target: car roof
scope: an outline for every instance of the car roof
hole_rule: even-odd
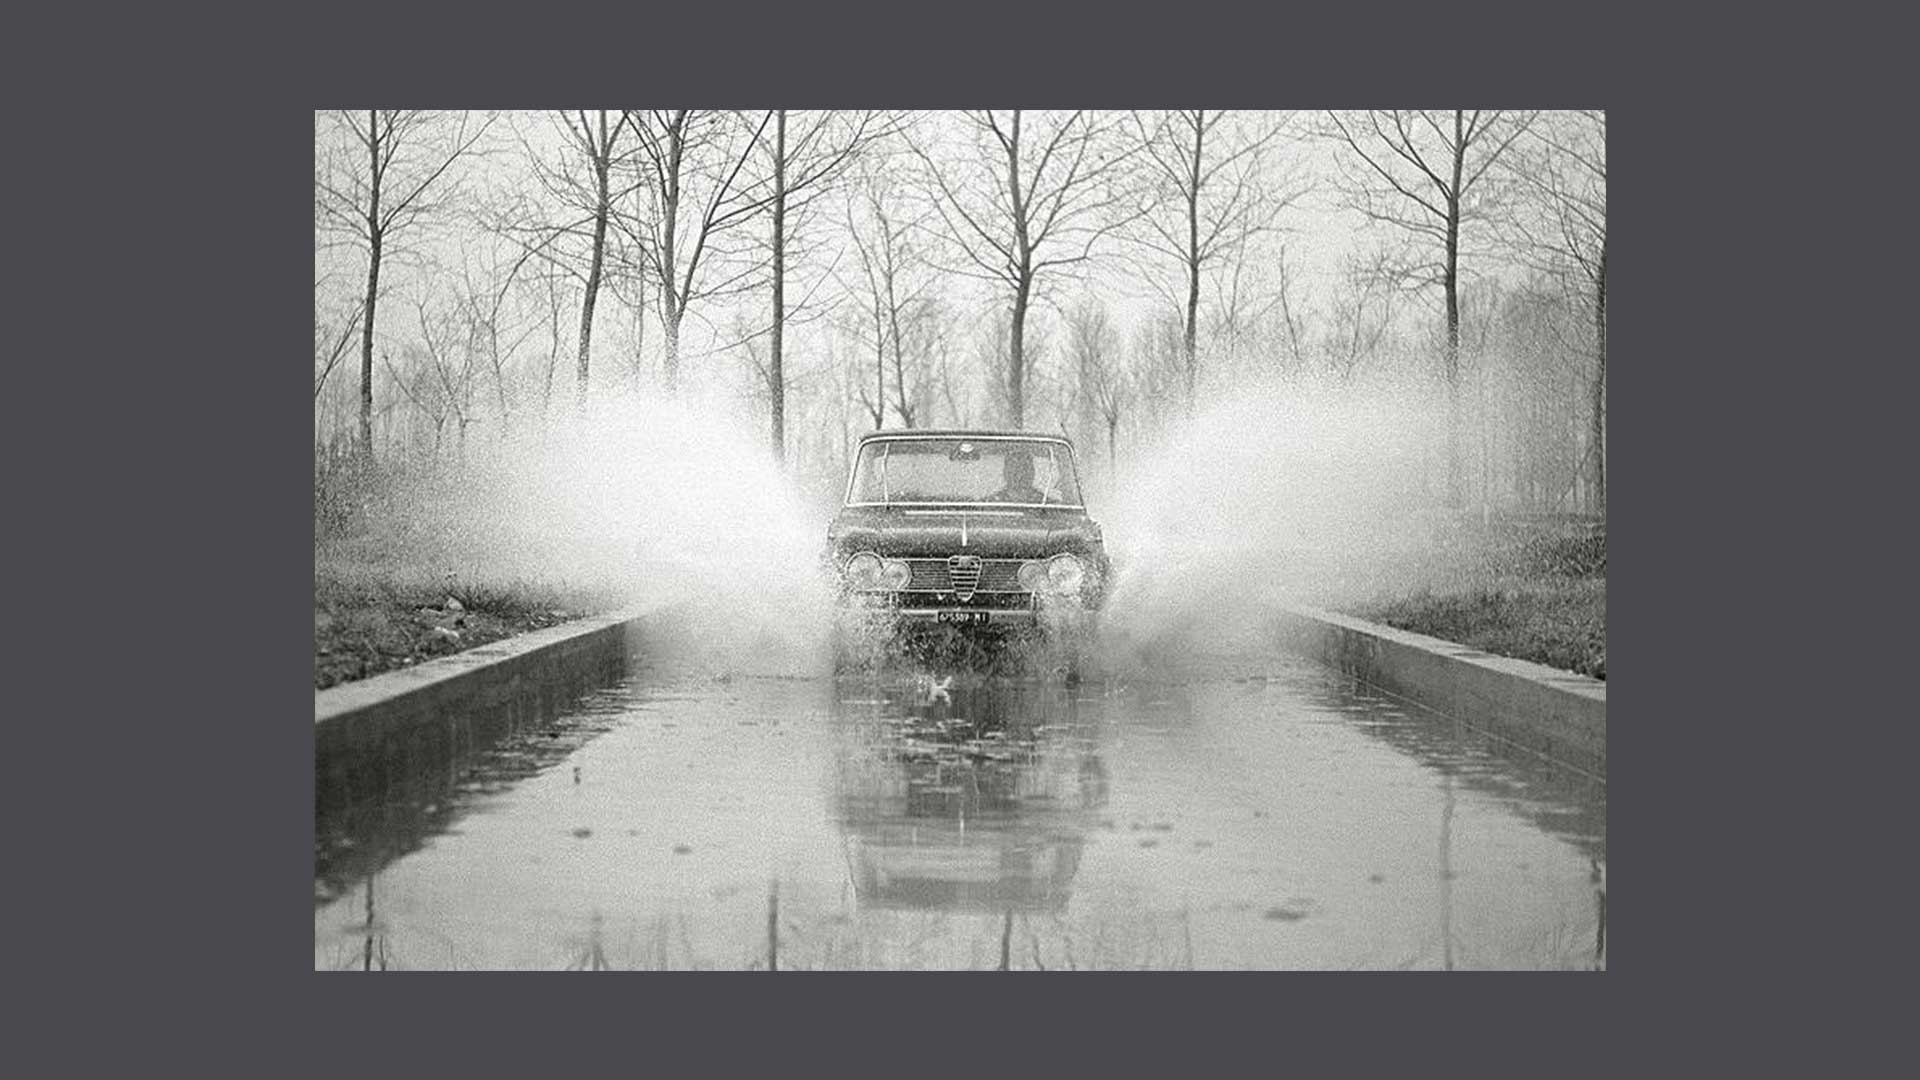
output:
[[[894,439],[937,438],[1015,439],[1057,442],[1072,446],[1072,439],[1059,433],[1002,429],[914,429],[910,428],[871,432],[861,436],[860,442]]]

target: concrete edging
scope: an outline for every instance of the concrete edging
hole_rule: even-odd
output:
[[[431,660],[413,667],[387,672],[315,692],[315,725],[318,732],[384,715],[475,703],[473,699],[494,696],[488,693],[539,669],[576,667],[584,659],[602,653],[617,640],[623,648],[627,629],[642,616],[636,612],[620,612],[576,620]]]
[[[1375,687],[1603,780],[1606,774],[1606,689],[1604,681],[1520,660],[1496,656],[1466,646],[1314,608],[1288,604],[1281,608],[1274,628],[1285,648],[1329,665]]]
[[[399,670],[315,692],[315,756],[318,806],[335,808],[379,800],[409,779],[449,764],[472,748],[491,744],[505,734],[550,720],[585,692],[605,686],[625,673],[632,650],[632,637],[645,613],[623,610],[521,635]]]

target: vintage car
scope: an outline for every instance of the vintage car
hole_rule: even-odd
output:
[[[1087,515],[1070,440],[1057,435],[1008,431],[907,430],[874,432],[860,439],[843,505],[828,532],[829,555],[845,606],[883,614],[906,624],[950,624],[966,627],[1018,627],[1072,620],[1083,626],[1098,609],[1111,571],[1099,526]]]

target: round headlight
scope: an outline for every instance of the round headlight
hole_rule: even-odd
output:
[[[1035,561],[1023,562],[1017,572],[1017,580],[1020,586],[1029,591],[1041,591],[1047,586],[1046,568],[1044,563]]]
[[[1070,554],[1061,554],[1050,559],[1046,565],[1048,578],[1055,591],[1066,593],[1078,592],[1085,580],[1085,568],[1080,559]]]
[[[863,552],[852,556],[845,565],[845,573],[849,586],[857,590],[870,590],[878,587],[882,571],[882,563],[878,556],[871,553]]]
[[[888,589],[897,590],[906,588],[911,579],[911,570],[906,562],[890,559],[883,562],[880,579],[882,586]]]

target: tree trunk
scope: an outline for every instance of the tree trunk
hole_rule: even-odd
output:
[[[1017,429],[1024,425],[1024,324],[1027,312],[1030,284],[1024,280],[1016,291],[1010,324],[1008,381],[1010,426]]]
[[[1450,509],[1458,511],[1464,507],[1464,481],[1461,454],[1461,426],[1459,378],[1458,256],[1460,224],[1460,189],[1464,157],[1462,112],[1456,109],[1452,170],[1452,185],[1447,194],[1447,212],[1444,281],[1447,334],[1445,357],[1445,371],[1448,389],[1448,504]]]
[[[1200,258],[1198,234],[1198,209],[1204,129],[1204,110],[1195,115],[1195,138],[1189,188],[1187,192],[1189,233],[1188,263],[1189,285],[1184,333],[1187,405],[1191,413],[1197,388],[1197,314],[1200,292]]]
[[[682,300],[676,281],[676,237],[678,208],[680,199],[679,172],[684,133],[676,129],[670,133],[669,168],[672,172],[663,185],[662,234],[658,265],[662,282],[662,298],[665,354],[663,358],[663,377],[669,395],[677,391]]]
[[[510,430],[510,412],[505,380],[499,353],[498,315],[496,311],[487,325],[488,341],[488,356],[495,375],[496,399],[500,412],[502,433]]]
[[[549,281],[549,317],[550,343],[542,388],[541,422],[544,435],[550,418],[551,397],[559,347],[561,340],[561,307],[557,292]]]
[[[597,196],[590,264],[582,304],[577,367],[577,407],[584,408],[588,397],[592,325],[598,292],[602,281],[605,240],[609,214],[609,192],[608,165],[604,159],[595,161],[597,177]]]
[[[645,340],[645,314],[647,287],[644,272],[639,277],[637,289],[638,296],[635,306],[635,350],[633,356],[634,380],[636,393],[643,389],[645,380],[644,346]]]
[[[1189,267],[1189,287],[1184,334],[1186,404],[1191,412],[1197,391],[1197,313],[1200,291],[1198,265],[1190,262]]]
[[[372,436],[374,327],[383,239],[380,214],[381,165],[379,155],[378,110],[369,110],[368,146],[370,159],[370,198],[368,214],[369,264],[364,314],[360,406],[361,453],[369,462],[373,456],[373,440]]]
[[[665,336],[665,354],[663,360],[665,383],[669,393],[677,392],[681,312],[674,300],[673,290],[669,288],[663,292],[663,320]]]
[[[363,332],[359,423],[361,450],[363,456],[370,460],[374,454],[372,437],[374,320],[378,289],[383,238],[376,229],[371,238]],[[374,201],[377,206],[377,190]]]
[[[899,322],[899,304],[893,292],[891,269],[888,273],[888,327],[892,348],[896,390],[896,408],[904,428],[914,428],[916,409],[911,401],[904,369],[902,338]]]
[[[1606,255],[1604,241],[1600,255],[1595,295],[1596,370],[1592,391],[1591,416],[1591,444],[1594,457],[1593,482],[1594,486],[1593,499],[1596,512],[1603,517],[1606,513],[1605,422],[1606,371],[1607,357],[1606,330]]]
[[[777,110],[776,115],[775,168],[775,190],[773,204],[773,305],[770,348],[769,385],[771,404],[771,441],[776,462],[784,462],[784,387],[783,364],[784,284],[784,232],[786,192],[785,153],[786,110]]]
[[[1019,155],[1022,112],[1016,109],[1013,113],[1011,138],[1008,148],[1008,187],[1016,230],[1016,248],[1018,255],[1018,272],[1009,335],[1009,399],[1010,425],[1017,429],[1024,424],[1024,325],[1033,278],[1031,245],[1027,223],[1027,211],[1019,177]]]

